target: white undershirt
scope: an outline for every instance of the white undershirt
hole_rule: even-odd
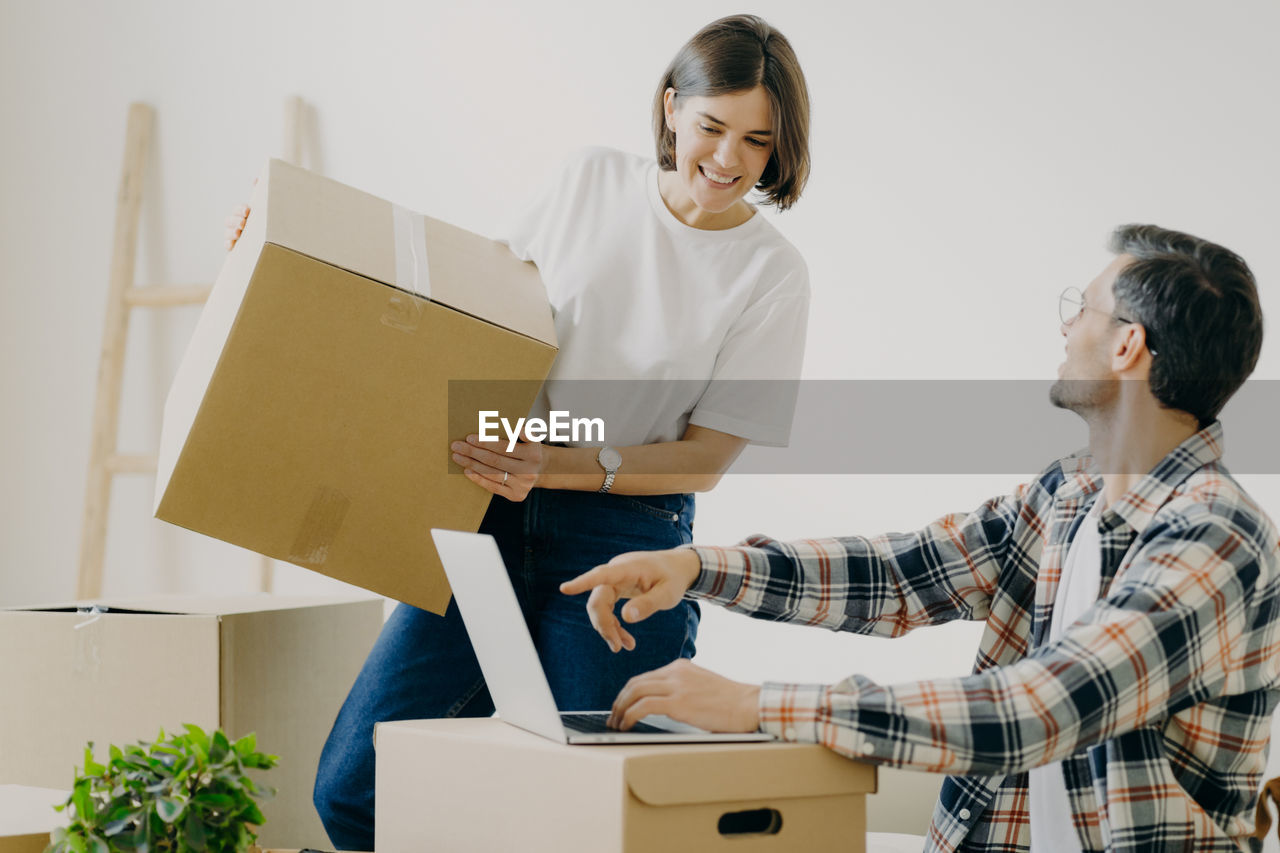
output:
[[[1100,495],[1080,525],[1071,542],[1055,597],[1048,637],[1049,642],[1055,642],[1063,636],[1067,628],[1096,602],[1101,582],[1101,539],[1098,526],[1104,501]],[[1029,793],[1031,848],[1036,853],[1080,853],[1081,849],[1073,822],[1069,798],[1065,783],[1062,761],[1058,761],[1029,770]]]

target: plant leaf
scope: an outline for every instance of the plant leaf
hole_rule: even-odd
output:
[[[172,824],[180,817],[186,808],[186,804],[172,798],[167,797],[158,799],[155,803],[156,813],[166,824]]]
[[[106,768],[94,760],[93,754],[91,746],[86,746],[84,754],[84,772],[86,776],[93,777],[101,777],[104,773]]]
[[[131,826],[136,818],[134,814],[132,814],[113,820],[105,824],[102,828],[103,835],[108,838],[118,835]]]
[[[150,817],[149,811],[144,811],[139,813],[138,818],[138,824],[132,838],[132,842],[135,853],[146,853],[149,849],[150,835],[149,831]]]
[[[218,762],[223,760],[231,749],[230,744],[225,734],[220,729],[213,731],[211,745],[209,751],[209,760],[212,762]]]
[[[228,809],[235,805],[236,801],[232,796],[210,792],[211,791],[203,790],[192,796],[192,802],[215,809]]]
[[[72,795],[72,799],[76,810],[77,816],[81,822],[91,822],[96,815],[90,793],[90,787],[88,779],[81,779],[76,782]]]
[[[238,791],[243,788],[247,790],[252,790],[253,782],[249,777],[229,771],[222,771],[216,774],[215,779],[224,786],[233,791]]]
[[[183,724],[192,743],[200,745],[203,751],[207,754],[210,748],[210,739],[203,729],[196,725],[192,724]]]
[[[251,802],[240,812],[240,816],[248,823],[259,826],[263,824],[266,819],[256,804]]]
[[[242,759],[256,751],[256,733],[249,733],[235,742],[233,746],[235,753]]]
[[[189,849],[199,851],[207,849],[207,835],[204,823],[193,809],[188,810],[185,824],[186,842]]]

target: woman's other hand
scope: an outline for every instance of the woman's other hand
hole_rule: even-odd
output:
[[[225,218],[224,245],[226,250],[230,251],[239,239],[245,226],[250,210],[249,205],[242,205],[236,208]],[[257,178],[252,183],[256,186]]]

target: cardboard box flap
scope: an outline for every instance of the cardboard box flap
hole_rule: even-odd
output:
[[[0,607],[0,612],[69,613],[82,613],[87,615],[96,607],[99,612],[135,615],[187,615],[188,611],[182,607],[170,607],[168,601],[161,605],[159,597],[149,597],[144,599],[130,599],[108,600],[99,598],[90,600],[71,600],[39,604],[6,606]],[[170,596],[179,603],[182,599]]]
[[[825,796],[875,792],[876,778],[874,766],[848,760],[822,747],[797,748],[793,745],[762,744],[747,751],[741,748],[653,748],[648,754],[628,756],[625,761],[625,780],[636,798],[649,805],[666,806],[681,804]],[[762,767],[768,767],[768,775],[762,774]]]
[[[2,784],[0,788],[0,838],[13,836],[42,834],[46,836],[58,826],[68,823],[67,815],[54,811],[54,805],[60,805],[67,800],[69,792],[64,790],[9,784]]]
[[[259,183],[266,185],[264,240],[331,265],[419,295],[520,334],[556,347],[556,335],[544,288],[534,264],[521,261],[499,243],[411,211],[364,192],[273,158]]]
[[[101,603],[113,610],[125,610],[144,607],[153,612],[163,612],[182,615],[197,615],[218,616],[300,609],[328,605],[336,605],[376,599],[371,595],[353,595],[343,596],[321,595],[280,595],[268,593],[250,593],[252,594],[207,596],[178,594],[168,595],[152,595],[136,599],[104,599]]]
[[[69,605],[51,605],[21,606],[0,608],[3,612],[50,613],[79,613],[88,616],[99,613],[130,615],[159,615],[170,616],[187,614],[174,612],[169,610],[139,609],[137,608],[99,605],[83,605],[71,604]]]
[[[374,596],[356,595],[352,596],[284,595],[257,593],[240,595],[204,596],[175,594],[169,595],[152,595],[141,598],[96,599],[89,601],[58,602],[50,604],[0,607],[0,612],[29,612],[64,613],[84,611],[96,606],[107,613],[135,615],[176,615],[215,616],[306,608],[327,605],[335,605],[368,600],[376,600]]]
[[[263,241],[285,247],[321,261],[386,284],[397,285],[395,236],[392,204],[380,198],[276,159],[271,159],[258,183],[259,208],[253,208],[249,220],[262,215],[265,222]]]
[[[554,347],[558,343],[544,285],[535,265],[518,259],[504,245],[429,217],[423,217],[428,251],[431,299]]]

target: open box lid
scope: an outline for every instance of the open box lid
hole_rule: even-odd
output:
[[[69,819],[61,813],[55,811],[53,807],[64,803],[68,797],[69,791],[2,783],[0,787],[0,839],[31,835],[47,835],[60,825],[65,825]]]
[[[624,779],[637,799],[649,805],[660,806],[700,803],[842,795],[875,792],[876,772],[874,766],[849,760],[819,745],[755,744],[748,747],[651,748],[647,753],[629,755],[624,762]]]
[[[328,264],[388,284],[555,347],[557,340],[544,286],[534,264],[518,260],[504,245],[437,220],[426,217],[374,196],[274,158],[258,182],[250,205],[256,216],[266,215],[265,242],[282,246]]]
[[[263,593],[213,596],[176,594],[94,599],[36,605],[0,607],[0,612],[73,612],[94,607],[104,608],[107,614],[219,616],[295,609],[333,604],[380,600],[372,596],[310,596],[298,595],[286,596]]]

